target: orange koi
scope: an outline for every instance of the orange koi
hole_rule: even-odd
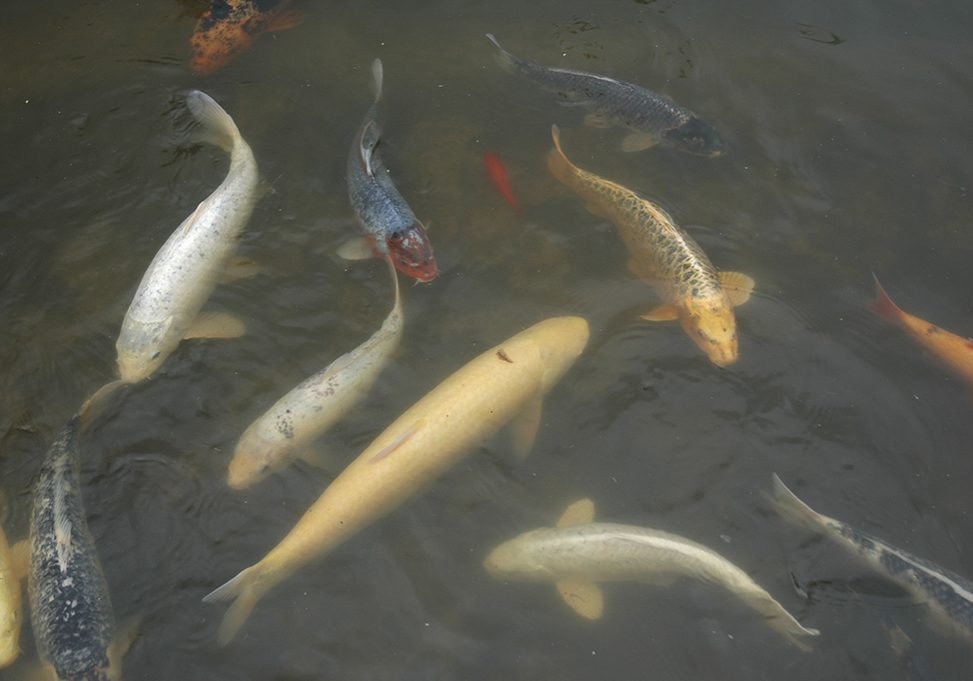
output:
[[[973,388],[973,340],[957,335],[920,318],[910,315],[897,306],[888,295],[875,275],[876,298],[872,302],[870,307],[878,315],[900,327],[918,344],[930,352],[944,365],[957,374]]]
[[[484,155],[484,163],[491,180],[500,193],[512,207],[518,215],[523,215],[523,211],[513,191],[505,166],[496,154],[492,152],[486,152]]]
[[[292,28],[299,23],[299,14],[285,9],[291,0],[213,0],[210,7],[199,19],[190,42],[192,50],[191,67],[193,72],[199,74],[211,74],[226,66],[249,48],[262,33],[269,31],[273,32]]]

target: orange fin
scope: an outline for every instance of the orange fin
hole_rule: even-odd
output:
[[[876,275],[873,274],[876,290],[876,298],[872,300],[869,306],[874,313],[883,318],[889,320],[893,320],[902,316],[903,312],[892,300],[881,285]]]
[[[267,31],[272,32],[276,32],[294,28],[300,24],[303,18],[301,12],[290,10],[281,13],[270,20],[267,26]]]
[[[754,280],[747,275],[738,272],[728,271],[722,271],[718,273],[721,286],[726,293],[732,305],[735,307],[742,305],[748,301],[750,297],[755,284]]]
[[[664,304],[653,308],[641,316],[642,319],[653,322],[674,321],[678,319],[678,310],[674,305]]]

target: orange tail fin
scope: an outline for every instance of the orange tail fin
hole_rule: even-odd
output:
[[[573,172],[573,166],[564,153],[561,147],[560,140],[560,131],[556,124],[551,127],[552,138],[554,143],[554,148],[548,153],[547,160],[548,167],[553,176],[561,182],[565,182],[566,178]]]
[[[876,292],[876,298],[870,302],[869,307],[874,313],[883,318],[889,320],[894,320],[900,318],[904,313],[892,300],[881,285],[876,275],[872,274],[875,282]]]

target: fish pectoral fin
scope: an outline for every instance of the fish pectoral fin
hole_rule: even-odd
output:
[[[627,262],[627,268],[632,275],[641,280],[651,283],[658,278],[655,274],[654,270],[648,265],[642,262],[635,257],[631,257]]]
[[[300,12],[293,10],[282,12],[282,13],[271,19],[267,26],[267,31],[272,32],[276,32],[294,28],[300,24],[303,18]]]
[[[142,619],[140,615],[134,615],[125,620],[116,630],[116,635],[108,649],[109,670],[108,674],[111,681],[120,681],[123,659],[137,638]]]
[[[296,455],[301,459],[313,467],[319,469],[328,474],[335,475],[341,471],[343,466],[331,452],[319,447],[311,446],[299,451]]]
[[[589,127],[596,128],[607,128],[612,126],[612,118],[606,114],[599,112],[592,112],[584,116],[584,124]]]
[[[755,284],[754,280],[747,275],[738,272],[728,271],[722,271],[718,273],[721,286],[726,293],[732,305],[735,307],[742,305],[748,301],[750,297]]]
[[[543,408],[543,396],[537,395],[529,400],[519,415],[510,423],[509,430],[512,443],[512,451],[518,461],[524,460],[531,452],[541,423]]]
[[[31,549],[29,539],[23,539],[12,545],[10,551],[11,559],[11,563],[10,567],[13,575],[18,581],[26,578],[28,574],[30,566],[30,557]]]
[[[640,132],[628,134],[622,141],[621,146],[622,151],[628,153],[643,151],[655,145],[658,141],[654,136],[648,133]]]
[[[557,522],[555,527],[565,527],[589,523],[593,522],[595,514],[594,502],[589,498],[583,498],[574,502],[567,507]]]
[[[421,419],[415,422],[392,440],[388,445],[378,452],[370,459],[369,463],[376,463],[387,457],[413,437],[425,424],[425,420]]]
[[[592,582],[576,579],[564,579],[557,581],[555,586],[564,601],[577,613],[583,617],[593,620],[601,618],[603,611],[603,593],[600,587]]]
[[[641,316],[642,319],[653,322],[674,321],[679,319],[678,310],[674,305],[668,304],[664,304],[654,307]]]
[[[187,331],[183,338],[189,339],[200,338],[223,339],[241,337],[245,332],[245,324],[238,318],[226,313],[205,313],[200,315]]]
[[[254,260],[245,256],[238,256],[232,260],[225,268],[221,279],[221,283],[226,284],[232,283],[236,281],[254,276],[262,271],[261,266]]]
[[[358,261],[370,259],[374,257],[374,253],[371,244],[366,237],[355,237],[346,241],[339,246],[336,252],[339,257],[347,261]]]

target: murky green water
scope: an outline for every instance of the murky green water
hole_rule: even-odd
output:
[[[189,36],[206,2],[9,2],[0,11],[0,119],[5,151],[0,171],[0,480],[12,499],[8,532],[24,535],[38,462],[56,432],[90,392],[113,377],[117,330],[144,269],[169,234],[224,177],[224,154],[189,142],[181,92],[200,87],[226,106],[253,148],[267,185],[239,248],[262,265],[261,275],[218,288],[209,305],[244,317],[249,331],[242,340],[184,342],[157,376],[118,399],[83,441],[83,494],[118,618],[142,617],[141,633],[124,664],[128,679],[968,679],[973,673],[971,644],[937,628],[926,609],[833,544],[783,523],[762,495],[776,471],[812,506],[972,578],[973,407],[962,384],[866,310],[874,270],[903,308],[960,334],[973,334],[970,125],[973,8],[963,2],[725,3],[687,1],[480,3],[293,3],[305,16],[297,29],[263,37],[236,63],[214,76],[193,77],[186,66]],[[535,452],[522,466],[510,459],[503,437],[487,443],[422,495],[266,596],[236,642],[221,650],[214,635],[225,607],[203,605],[200,597],[263,555],[285,534],[338,471],[408,406],[477,353],[545,316],[583,314],[594,332],[587,352],[551,395]],[[387,275],[381,262],[346,265],[333,252],[355,230],[344,183],[345,153],[370,97],[368,64],[375,55],[386,61],[386,158],[400,189],[429,227],[443,275],[434,283],[405,289],[406,332],[401,348],[367,400],[321,444],[334,462],[331,472],[299,464],[243,493],[225,487],[226,464],[242,430],[290,387],[362,341],[380,324],[390,304]],[[665,589],[636,584],[606,585],[606,615],[594,624],[573,616],[549,585],[497,583],[480,568],[487,550],[514,534],[552,522],[579,495],[594,498],[601,519],[680,532],[727,555],[821,636],[804,655],[721,590],[685,581]],[[627,256],[613,229],[548,176],[543,161],[552,121],[564,129],[566,150],[579,165],[657,198],[698,240],[719,268],[748,272],[759,284],[754,299],[739,311],[741,360],[727,370],[714,368],[676,326],[651,326],[637,317],[657,299],[624,269]],[[486,30],[523,58],[617,76],[666,93],[717,127],[728,146],[722,158],[702,159],[663,149],[630,156],[619,152],[620,131],[583,129],[578,114],[496,68]],[[503,157],[527,215],[516,217],[488,181],[481,158],[488,149]],[[20,679],[35,654],[26,631],[22,661],[0,675]],[[905,655],[895,652],[888,632],[898,626],[913,642]]]

